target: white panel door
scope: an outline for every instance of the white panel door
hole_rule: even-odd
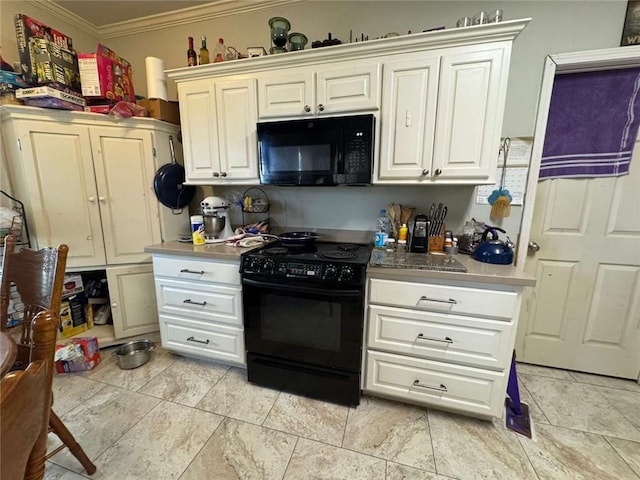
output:
[[[255,79],[247,79],[224,82],[220,82],[215,84],[220,160],[220,173],[222,180],[244,180],[259,184],[257,150],[257,96]]]
[[[216,123],[214,85],[212,80],[196,80],[178,84],[178,90],[184,155],[185,175],[187,182],[192,181],[202,183],[203,180],[210,180],[214,177],[214,173],[219,173],[219,154],[217,140],[217,127]]]
[[[62,243],[69,245],[67,267],[105,265],[105,258],[100,215],[88,127],[82,126],[59,124],[53,130],[51,122],[17,121],[16,127],[20,140],[25,173],[30,180],[27,184],[32,210],[28,212],[27,220],[35,225],[35,238],[38,248],[56,246]]]
[[[94,161],[99,202],[102,220],[106,255],[108,264],[120,264],[142,262],[152,260],[150,254],[144,252],[144,247],[161,242],[158,202],[152,189],[155,171],[154,166],[152,135],[150,131],[115,127],[93,128],[90,131],[94,155]]]
[[[434,177],[443,179],[452,178],[488,179],[494,174],[499,147],[504,101],[500,101],[502,90],[506,88],[507,80],[507,72],[502,68],[506,51],[505,46],[487,50],[443,54],[441,64],[433,171]]]
[[[429,179],[431,172],[438,86],[439,56],[385,63],[383,75],[383,99],[381,117],[381,141],[379,165],[377,180],[408,180],[417,182]]]
[[[258,90],[259,114],[260,118],[308,115],[315,112],[315,96],[314,73],[310,70],[303,70],[298,68],[295,72],[288,71],[284,73],[280,71],[271,72],[258,79]]]
[[[538,186],[530,238],[540,245],[540,251],[526,261],[525,269],[538,279],[521,317],[524,339],[518,359],[526,362],[619,377],[637,379],[640,372],[640,142],[636,142],[629,176],[591,179],[558,179],[542,181]]]
[[[380,80],[381,64],[377,62],[373,63],[359,63],[353,62],[338,69],[320,70],[317,74],[317,113],[327,115],[343,112],[369,111],[378,110],[380,106]]]
[[[157,311],[153,271],[151,264],[132,266],[108,268],[106,270],[115,336],[117,338],[122,338],[154,332],[159,330],[159,324]]]

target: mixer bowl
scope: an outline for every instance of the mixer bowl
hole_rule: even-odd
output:
[[[225,217],[211,216],[204,216],[205,235],[213,237],[217,237],[224,229],[225,225]]]

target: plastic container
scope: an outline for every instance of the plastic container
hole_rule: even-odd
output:
[[[405,240],[398,240],[397,244],[396,255],[401,258],[407,255],[408,253],[408,248],[407,241]]]
[[[201,215],[193,215],[190,217],[192,236],[192,240],[194,245],[205,245],[205,236],[204,217]]]
[[[225,55],[226,49],[223,38],[219,38],[215,50],[216,54],[213,61],[215,63],[221,62],[225,60]]]
[[[385,249],[388,252],[395,252],[396,250],[396,246],[395,239],[391,238],[390,238],[386,240]]]
[[[404,240],[406,244],[406,242],[408,234],[408,228],[406,224],[402,224],[398,232],[398,241],[400,241]]]

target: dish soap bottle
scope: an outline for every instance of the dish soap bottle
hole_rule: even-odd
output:
[[[215,49],[216,53],[215,57],[213,61],[215,63],[221,62],[224,61],[224,57],[226,49],[224,43],[223,38],[219,38]]]

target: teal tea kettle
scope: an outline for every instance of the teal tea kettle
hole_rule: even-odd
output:
[[[513,249],[510,241],[505,242],[498,239],[499,236],[498,231],[507,234],[504,230],[498,227],[487,227],[482,236],[481,241],[474,250],[474,258],[479,261],[487,263],[507,265],[513,263]],[[489,234],[491,234],[491,240],[487,239]]]

